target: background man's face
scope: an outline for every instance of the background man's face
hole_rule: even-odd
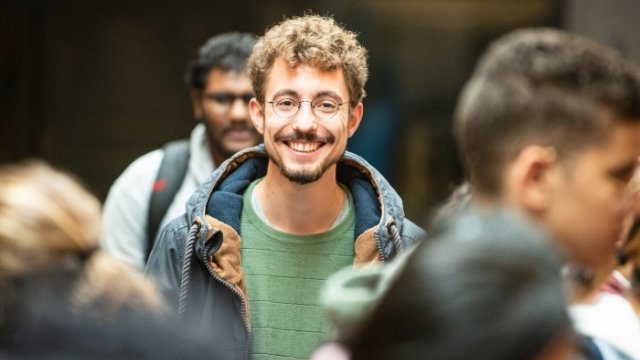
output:
[[[554,201],[544,219],[555,238],[561,240],[572,260],[587,266],[595,267],[603,265],[610,259],[613,254],[621,229],[624,212],[629,209],[627,185],[633,172],[636,159],[640,154],[640,123],[618,123],[613,125],[605,142],[588,148],[576,155],[574,162],[560,169],[559,181],[554,192]]]
[[[251,123],[248,108],[248,103],[253,94],[251,83],[247,75],[240,73],[218,69],[214,69],[208,74],[205,88],[200,92],[192,95],[192,102],[196,118],[204,123],[207,129],[212,154],[217,165],[238,151],[256,145],[261,141],[261,137]]]

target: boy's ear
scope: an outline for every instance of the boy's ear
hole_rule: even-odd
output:
[[[202,92],[198,90],[192,89],[189,90],[189,95],[191,102],[193,115],[196,120],[198,120],[203,119],[203,115],[204,109],[203,111],[202,96]]]
[[[530,145],[521,150],[508,168],[505,178],[505,194],[509,203],[525,210],[534,215],[540,215],[547,211],[553,203],[559,178],[560,167],[558,165],[556,150],[551,147],[547,147],[536,145]]]

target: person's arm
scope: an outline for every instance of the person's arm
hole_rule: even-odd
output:
[[[147,220],[151,191],[163,154],[161,150],[156,150],[141,157],[134,161],[113,184],[105,201],[103,213],[103,226],[101,243],[104,250],[116,258],[129,264],[140,271],[144,269],[147,241]]]
[[[156,285],[158,289],[163,295],[171,311],[177,311],[177,309],[181,278],[180,273],[182,265],[184,252],[184,247],[188,233],[189,228],[185,215],[175,219],[162,229],[156,240],[145,269],[145,275],[151,279]]]

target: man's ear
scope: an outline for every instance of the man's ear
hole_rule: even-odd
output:
[[[348,135],[349,138],[353,136],[358,128],[360,123],[363,116],[363,106],[362,102],[358,102],[355,108],[350,111],[350,117],[347,125]]]
[[[505,180],[506,200],[513,205],[522,208],[535,215],[540,215],[547,211],[553,203],[559,178],[560,167],[558,166],[557,155],[554,148],[535,145],[524,147],[507,169]]]
[[[255,97],[250,100],[249,105],[249,111],[252,123],[256,129],[260,134],[264,135],[264,110],[263,106],[259,103]]]
[[[193,115],[196,120],[200,120],[203,119],[203,114],[204,112],[203,107],[202,96],[202,92],[199,90],[194,89],[190,89],[189,94],[191,102]]]

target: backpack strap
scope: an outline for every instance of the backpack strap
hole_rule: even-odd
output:
[[[146,261],[151,253],[160,224],[175,196],[184,181],[188,166],[190,152],[188,139],[171,141],[163,146],[164,154],[155,182],[153,184],[149,206],[147,229],[147,246],[145,260]]]

